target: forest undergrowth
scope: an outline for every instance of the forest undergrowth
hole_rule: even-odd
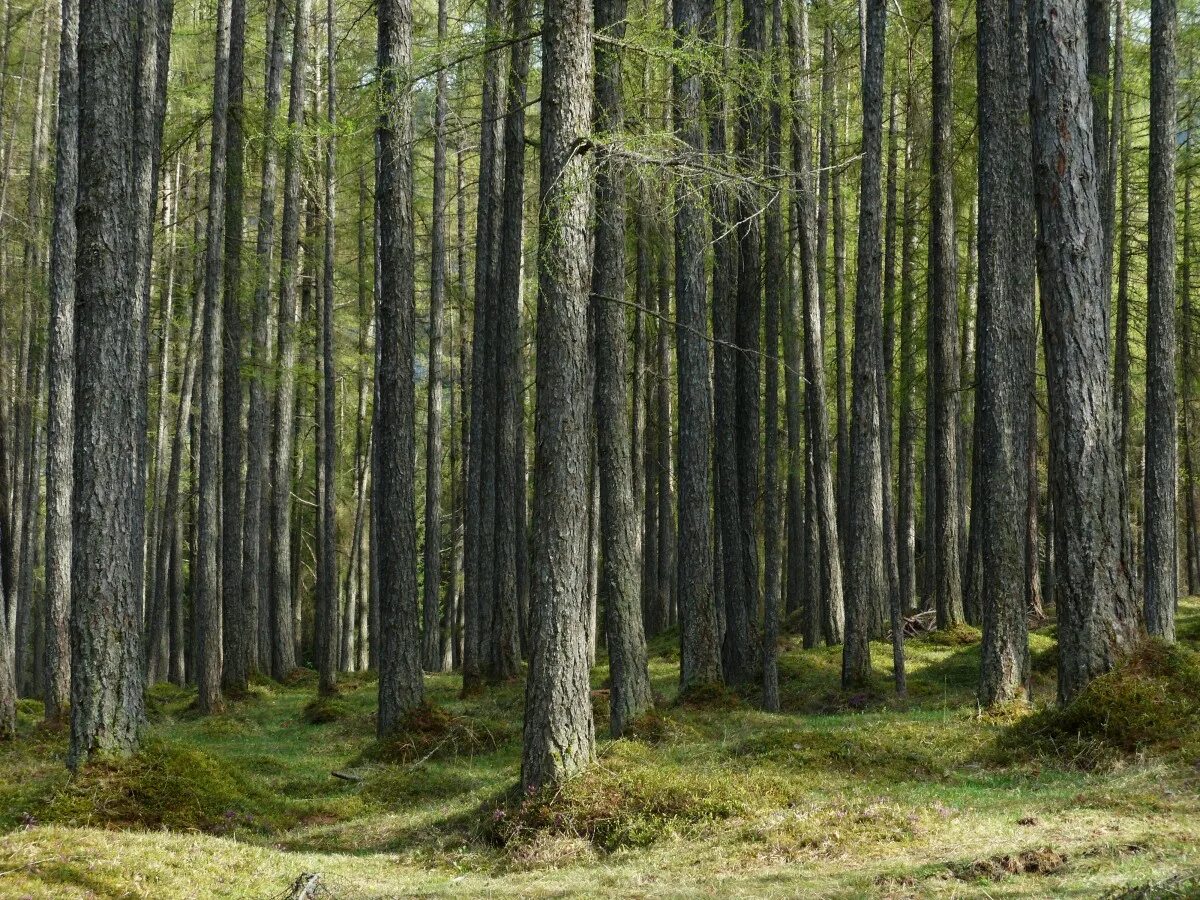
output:
[[[65,771],[66,735],[42,727],[40,704],[22,700],[20,740],[0,749],[0,897],[288,897],[300,877],[318,875],[323,897],[358,898],[419,895],[598,896],[1200,896],[1200,598],[1181,604],[1178,647],[1150,643],[1116,672],[1099,679],[1069,708],[1056,709],[1053,625],[1032,633],[1034,707],[981,715],[973,695],[979,664],[978,634],[967,628],[908,641],[910,698],[895,699],[883,668],[889,648],[875,645],[875,688],[850,694],[838,690],[840,648],[801,650],[798,636],[785,633],[780,664],[783,713],[763,713],[752,696],[724,693],[676,699],[677,642],[670,633],[651,642],[651,667],[658,703],[621,741],[600,740],[598,765],[549,794],[520,796],[514,790],[520,755],[521,682],[500,685],[462,701],[457,676],[429,676],[429,703],[410,714],[397,739],[375,741],[375,686],[369,674],[347,677],[337,698],[315,702],[316,674],[300,670],[284,685],[262,679],[215,717],[195,714],[194,692],[160,684],[149,692],[149,740],[134,759],[95,762],[74,780]],[[592,676],[597,734],[607,733],[606,667]]]

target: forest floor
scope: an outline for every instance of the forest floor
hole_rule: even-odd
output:
[[[314,704],[315,675],[300,671],[288,686],[263,681],[218,716],[199,718],[190,709],[193,693],[161,685],[150,691],[151,726],[145,751],[133,760],[95,765],[74,781],[64,770],[65,736],[38,726],[39,705],[22,701],[21,740],[0,750],[0,897],[283,898],[304,875],[320,874],[321,898],[465,895],[541,896],[1200,896],[1200,655],[1160,649],[1070,713],[979,715],[973,695],[979,664],[978,633],[966,627],[909,641],[910,699],[903,704],[889,694],[887,645],[875,645],[877,691],[848,695],[838,691],[839,648],[804,651],[790,635],[780,662],[784,713],[756,710],[754,697],[720,693],[676,703],[677,653],[673,634],[652,641],[652,672],[662,711],[640,721],[635,739],[601,740],[595,769],[547,798],[515,798],[523,693],[519,683],[494,687],[478,699],[459,700],[457,676],[433,676],[426,681],[432,705],[412,718],[409,737],[383,746],[373,740],[375,687],[369,676],[348,676],[338,699]],[[1053,629],[1047,626],[1031,636],[1037,706],[1049,707],[1054,693]],[[1200,650],[1200,598],[1180,607],[1181,645]],[[606,730],[605,667],[594,672],[598,735]]]

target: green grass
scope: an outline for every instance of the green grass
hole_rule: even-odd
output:
[[[901,703],[889,691],[887,645],[874,645],[877,680],[869,691],[839,691],[839,649],[800,650],[798,637],[786,637],[781,658],[782,714],[762,713],[754,695],[711,690],[678,700],[675,636],[656,637],[649,649],[658,709],[636,722],[629,740],[600,739],[597,765],[551,794],[521,798],[514,791],[520,751],[521,684],[503,685],[462,701],[453,675],[428,678],[429,705],[413,713],[401,738],[375,741],[375,683],[368,674],[346,678],[337,697],[317,703],[312,673],[294,672],[287,686],[261,680],[218,717],[198,717],[191,692],[157,685],[147,697],[151,722],[145,752],[131,760],[106,760],[72,780],[63,768],[66,736],[39,726],[40,705],[22,701],[19,742],[0,748],[0,897],[274,897],[305,873],[319,872],[332,897],[441,896],[962,896],[1200,896],[1200,656],[1200,599],[1180,607],[1181,651],[1153,646],[1066,711],[1054,711],[1053,641],[1045,628],[1032,636],[1035,711],[980,716],[973,697],[979,657],[978,634],[969,629],[909,641],[910,699]],[[606,733],[606,668],[594,672],[597,734]]]

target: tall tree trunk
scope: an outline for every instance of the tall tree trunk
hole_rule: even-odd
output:
[[[801,287],[804,311],[804,373],[806,381],[807,439],[814,505],[809,518],[809,531],[816,536],[814,551],[819,564],[819,578],[809,579],[810,617],[831,644],[842,640],[844,620],[842,569],[838,529],[838,515],[830,457],[821,295],[823,247],[818,238],[818,197],[812,174],[810,119],[802,113],[792,116],[793,169],[795,173],[795,218],[800,236]],[[799,0],[792,13],[791,46],[793,73],[810,71],[808,20],[805,3]],[[793,78],[793,105],[798,111],[811,110],[813,105],[807,78]]]
[[[436,79],[434,123],[433,197],[431,246],[426,453],[425,522],[423,564],[423,666],[428,671],[439,671],[441,667],[441,646],[439,624],[442,542],[441,510],[442,462],[442,351],[446,281],[446,131],[448,76],[445,57],[445,43],[447,39],[447,0],[439,0],[437,10],[437,33],[439,54],[441,62]]]
[[[55,140],[56,151],[49,294],[47,457],[46,484],[45,608],[46,660],[43,694],[47,722],[65,721],[69,711],[71,682],[70,663],[71,557],[72,553],[71,508],[73,458],[76,237],[75,212],[78,190],[79,71],[78,66],[79,0],[64,0],[59,45],[58,108]]]
[[[857,289],[855,307],[855,345],[853,363],[854,405],[851,423],[851,464],[856,475],[849,488],[845,641],[841,681],[846,687],[866,684],[870,677],[869,615],[874,605],[883,606],[888,588],[884,562],[880,394],[879,390],[882,348],[881,283],[882,204],[880,194],[882,167],[882,135],[886,1],[868,0],[867,49],[863,88],[863,125]]]
[[[271,519],[270,450],[272,445],[270,401],[268,395],[272,357],[272,272],[275,254],[276,199],[278,175],[278,119],[282,90],[283,56],[287,7],[284,0],[274,0],[267,15],[268,27],[261,183],[255,250],[254,291],[247,425],[242,574],[241,588],[247,616],[256,618],[255,664],[250,670],[273,671],[272,652],[273,641],[271,606]]]
[[[1092,678],[1109,670],[1137,639],[1138,616],[1129,573],[1122,558],[1119,498],[1120,469],[1112,427],[1106,306],[1102,292],[1103,249],[1091,238],[1100,231],[1100,210],[1092,140],[1092,114],[1083,56],[1085,17],[1082,0],[1035,0],[1030,8],[1032,109],[1035,185],[1039,220],[1038,253],[1051,425],[1050,465],[1055,524],[1056,586],[1059,628],[1059,697],[1063,702],[1073,699]]]
[[[630,427],[625,292],[625,171],[619,156],[610,152],[599,161],[595,199],[595,251],[591,285],[595,323],[596,421],[600,474],[602,587],[611,674],[610,732],[619,738],[629,723],[652,705],[640,601],[638,527],[632,487],[633,469]],[[621,43],[625,36],[626,0],[600,0],[595,7],[595,32],[607,40],[596,45],[595,130],[600,140],[620,138],[625,123],[621,97]]]
[[[413,367],[414,341],[414,293],[413,204],[411,92],[400,76],[412,62],[412,12],[410,0],[383,0],[378,4],[379,68],[385,109],[378,126],[379,159],[376,188],[379,215],[380,291],[377,300],[377,338],[380,348],[375,432],[377,444],[374,508],[378,529],[380,620],[379,735],[387,735],[400,724],[404,715],[424,699],[416,603],[416,546],[413,471],[415,433]]]
[[[955,272],[956,247],[954,221],[952,139],[952,74],[949,0],[935,0],[933,7],[933,74],[931,150],[930,161],[931,195],[930,283],[933,338],[931,361],[933,393],[933,443],[928,450],[934,457],[934,491],[936,498],[934,513],[934,597],[938,628],[949,627],[963,620],[959,530],[959,487],[958,478],[959,430],[959,363],[958,308]]]
[[[979,273],[976,402],[976,505],[972,511],[972,524],[978,531],[981,578],[978,585],[984,632],[979,697],[989,707],[1024,697],[1029,676],[1027,572],[1028,472],[1030,430],[1028,424],[1033,398],[1033,307],[1032,222],[1028,120],[1028,20],[1022,7],[1000,0],[986,0],[977,7],[979,110]]]
[[[74,459],[73,485],[71,735],[68,764],[76,769],[95,753],[129,753],[137,748],[144,721],[144,669],[141,637],[145,482],[137,466],[111,466],[111,460],[141,460],[146,396],[144,261],[149,248],[149,154],[139,140],[150,112],[146,100],[154,86],[157,36],[154,5],[146,0],[118,0],[101,8],[90,1],[80,5],[79,80],[79,190],[75,214],[77,230]]]
[[[242,278],[242,246],[244,238],[244,63],[246,36],[246,0],[231,0],[230,34],[226,118],[226,163],[222,327],[221,414],[221,567],[224,661],[222,683],[226,689],[237,692],[245,690],[257,655],[257,607],[251,607],[243,590],[243,479]]]
[[[322,490],[320,517],[321,550],[319,556],[317,635],[319,689],[322,694],[335,694],[339,652],[338,630],[336,473],[335,406],[334,306],[336,247],[335,222],[337,118],[335,22],[334,0],[327,0],[325,21],[326,29],[326,61],[327,121],[330,133],[327,138],[325,168],[324,259],[321,319],[322,386],[320,392],[322,407]]]
[[[1177,492],[1178,488],[1175,293],[1176,235],[1175,231],[1176,77],[1177,8],[1175,0],[1154,0],[1151,7],[1149,205],[1147,279],[1146,424],[1144,503],[1144,578],[1146,627],[1150,634],[1173,642],[1175,635],[1175,612],[1178,596]]]
[[[903,244],[901,254],[901,300],[899,348],[899,393],[897,505],[897,562],[901,607],[906,613],[913,609],[917,596],[915,495],[916,471],[916,431],[915,402],[917,390],[916,349],[918,339],[916,324],[918,300],[915,267],[919,244],[919,227],[917,221],[918,188],[916,181],[918,167],[917,132],[917,110],[913,76],[913,47],[910,39],[907,51],[905,101],[905,152],[903,200]]]
[[[526,692],[521,784],[532,791],[573,776],[591,762],[594,754],[594,729],[589,693],[588,650],[580,600],[586,596],[586,480],[579,477],[588,459],[587,428],[589,413],[587,309],[591,270],[586,233],[592,205],[592,165],[589,155],[577,151],[592,128],[592,5],[582,0],[549,0],[544,14],[539,241],[539,294],[537,334],[537,392],[536,436],[531,644],[533,649]]]
[[[300,220],[304,203],[300,190],[302,161],[308,39],[309,0],[297,0],[294,22],[291,81],[289,96],[288,128],[284,165],[284,203],[281,229],[276,386],[272,463],[271,522],[271,629],[273,640],[271,670],[274,677],[282,678],[296,667],[296,639],[293,618],[291,535],[292,477],[295,451],[296,387],[296,352],[297,282],[299,278]]]

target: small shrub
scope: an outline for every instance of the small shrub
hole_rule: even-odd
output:
[[[687,729],[677,720],[658,709],[649,709],[627,724],[623,737],[652,746],[676,741],[687,733]]]
[[[1051,874],[1058,871],[1066,864],[1067,858],[1064,854],[1049,848],[1034,850],[1026,850],[1018,853],[997,855],[976,861],[955,871],[956,876],[965,880],[985,879],[999,881],[1010,875],[1031,874],[1042,875]]]

